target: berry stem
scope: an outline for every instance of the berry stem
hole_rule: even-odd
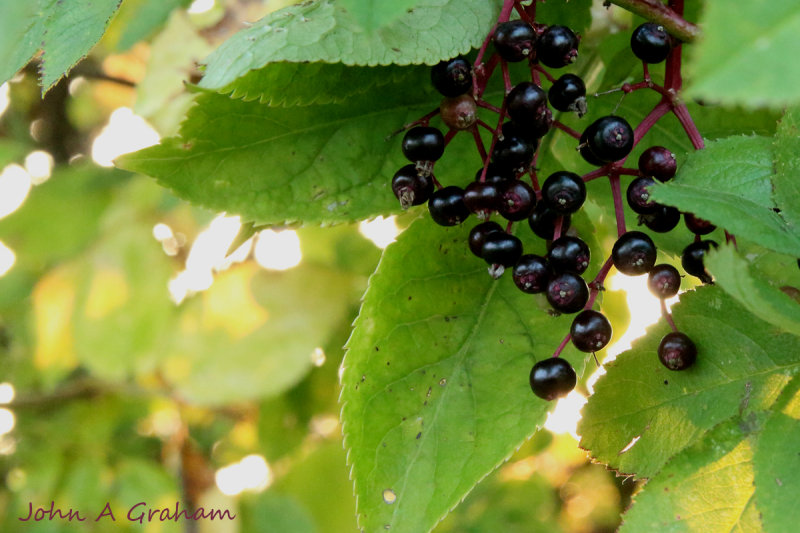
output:
[[[488,157],[484,146],[483,141],[478,130],[477,124],[471,127],[470,130],[472,134],[475,141],[476,146],[479,153],[482,161],[486,161]],[[487,124],[483,123],[484,128],[489,126]]]
[[[699,26],[685,20],[681,15],[683,2],[670,2],[671,9],[663,4],[658,0],[606,0],[606,4],[614,4],[643,17],[643,18],[661,25],[672,35],[685,42],[693,42],[701,33]],[[681,4],[679,10],[677,4]]]
[[[634,132],[634,147],[655,124],[660,119],[670,110],[671,105],[669,101],[665,99],[662,99],[641,122],[636,128]]]
[[[531,67],[532,71],[539,72],[537,73],[542,73],[549,82],[553,83],[556,81],[554,77],[546,70],[539,65],[534,63]]]
[[[702,137],[692,119],[685,104],[681,103],[672,108],[672,110],[687,134],[693,146],[697,150],[704,149],[704,142]]]
[[[618,236],[620,236],[626,233],[626,226],[625,222],[621,188],[619,175],[611,174],[609,178],[613,198]]]
[[[482,107],[488,109],[497,113],[500,113],[501,110],[502,109],[484,100],[480,100],[476,102],[479,107]]]
[[[563,223],[563,216],[558,216],[556,219],[554,226],[553,239],[553,241],[557,240],[561,235]]]
[[[582,176],[583,182],[588,182],[598,178],[607,176],[609,175],[609,171],[607,166],[603,166],[586,174]]]
[[[562,352],[569,342],[571,338],[571,334],[567,334],[566,336],[555,351],[552,357],[556,358],[559,357]]]
[[[561,130],[573,137],[580,140],[581,135],[580,133],[569,127],[557,120],[554,120],[552,125]]]
[[[511,82],[509,70],[507,62],[501,58],[501,67],[504,84],[506,94],[508,94],[513,88],[512,82]]]
[[[677,332],[678,331],[671,315],[666,306],[665,300],[660,298],[661,313],[664,318],[668,323],[673,331]]]

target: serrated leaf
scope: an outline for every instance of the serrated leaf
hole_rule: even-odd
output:
[[[717,287],[709,286],[681,295],[680,303],[672,307],[676,326],[694,341],[698,350],[697,362],[690,369],[680,372],[669,371],[658,362],[657,348],[661,339],[670,329],[662,322],[648,329],[647,335],[633,343],[633,348],[606,366],[607,374],[599,379],[585,409],[577,432],[582,436],[580,444],[597,459],[620,471],[647,478],[657,474],[671,457],[699,440],[716,425],[740,414],[745,410],[756,411],[770,408],[793,375],[800,371],[800,337],[778,333],[768,324],[753,316]]]
[[[0,83],[6,82],[28,63],[31,58],[41,47],[45,29],[46,14],[56,0],[36,0],[20,2],[4,2],[0,16],[0,56],[3,60],[0,64]]]
[[[652,197],[657,201],[695,214],[734,234],[756,242],[765,247],[783,253],[790,253],[800,256],[800,239],[773,210],[771,178],[773,174],[773,152],[771,139],[762,137],[732,137],[708,143],[705,149],[691,153],[675,178],[669,182],[652,187]]]
[[[42,47],[43,53],[40,68],[42,92],[46,92],[79,61],[86,55],[102,36],[108,23],[117,10],[121,0],[96,1],[90,0],[55,1],[41,16],[45,19]]]
[[[441,98],[428,92],[408,88],[428,85],[428,68],[416,67],[404,83],[386,85],[382,90],[359,95],[340,105],[332,104],[285,108],[275,108],[211,93],[200,95],[181,130],[181,136],[164,140],[161,145],[124,156],[117,161],[120,167],[150,175],[181,197],[210,208],[240,214],[247,220],[263,224],[281,224],[287,221],[302,221],[308,223],[329,223],[346,222],[399,211],[399,206],[390,188],[391,176],[405,163],[399,145],[402,137],[398,135],[386,142],[389,134],[436,107]],[[436,175],[450,184],[451,174],[460,184],[470,179],[481,163],[470,136],[460,135],[449,146],[446,154],[439,163],[444,170]]]
[[[470,255],[465,242],[469,227],[441,228],[426,217],[413,223],[386,251],[368,289],[343,364],[341,401],[343,429],[357,497],[360,526],[367,531],[423,532],[429,530],[480,481],[541,425],[550,404],[533,396],[527,381],[533,362],[550,356],[570,327],[571,316],[552,317],[540,306],[541,300],[520,292],[507,275],[495,282],[487,275],[485,263]],[[564,352],[574,363],[584,360],[570,344]]]
[[[736,531],[741,532],[754,532],[761,531],[758,511],[755,506],[753,479],[753,445],[735,422],[728,422],[715,429],[699,442],[673,459],[656,478],[648,482],[642,492],[634,496],[634,505],[624,516],[621,532],[657,531],[662,532],[693,532],[716,533]]]
[[[733,247],[727,246],[709,252],[704,259],[704,265],[714,275],[715,283],[729,294],[748,310],[763,320],[780,328],[784,331],[800,336],[800,304],[766,281],[752,275],[747,260],[739,256]]]
[[[408,69],[399,69],[392,67],[349,67],[340,63],[294,63],[282,61],[270,64],[260,69],[251,71],[231,84],[219,90],[218,92],[248,101],[257,100],[263,104],[286,107],[317,104],[343,103],[351,97],[380,89],[384,85],[402,83],[405,77],[413,77],[415,71]],[[340,83],[344,79],[348,80],[346,84]]]
[[[773,178],[773,197],[776,204],[781,210],[781,216],[790,226],[790,230],[796,234],[800,232],[800,178],[800,139],[800,107],[787,110],[780,123],[775,138],[775,174]]]
[[[692,80],[686,95],[731,104],[741,104],[749,107],[764,106],[776,107],[800,101],[800,64],[787,59],[787,52],[800,49],[800,6],[793,0],[764,0],[742,3],[734,11],[726,0],[707,0],[700,23],[703,29],[702,38],[688,48],[691,54],[687,67],[687,79]]]
[[[361,27],[368,32],[372,32],[386,25],[396,19],[405,12],[410,10],[422,2],[424,0],[393,0],[389,3],[384,0],[339,0],[338,4],[350,13]]]
[[[404,65],[423,63],[429,64],[464,53],[480,44],[496,19],[499,9],[497,0],[419,0],[417,7],[386,26],[370,34],[359,27],[355,18],[338,3],[327,0],[315,0],[274,12],[248,28],[237,33],[208,57],[206,74],[200,84],[204,88],[220,89],[250,71],[277,61],[301,62],[316,61],[370,66],[391,64]]]

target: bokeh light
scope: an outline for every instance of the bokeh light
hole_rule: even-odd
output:
[[[235,496],[245,491],[261,492],[270,486],[273,480],[272,470],[263,456],[254,454],[246,456],[238,462],[219,469],[215,475],[216,485],[223,494],[230,496]]]
[[[374,219],[362,221],[359,225],[359,229],[360,233],[375,244],[379,248],[384,249],[390,244],[395,241],[400,232],[400,228],[396,225],[396,216],[390,216],[386,218],[379,216]]]
[[[4,435],[12,431],[15,426],[16,420],[13,412],[8,409],[4,408],[0,408],[0,436]]]
[[[141,117],[137,115],[129,107],[120,107],[112,112],[107,124],[95,139],[92,146],[92,158],[99,165],[106,167],[112,167],[114,159],[124,154],[135,151],[157,144],[160,139],[159,134]]]
[[[4,168],[0,176],[0,218],[7,216],[17,210],[24,202],[32,186],[32,179],[29,173],[22,167],[16,164],[10,164]]]
[[[51,154],[45,151],[37,150],[29,153],[25,159],[25,169],[29,174],[34,185],[38,185],[45,182],[50,178],[54,164],[54,160]]]
[[[8,404],[12,402],[15,396],[15,390],[12,384],[7,382],[5,383],[0,383],[0,404]]]
[[[287,270],[300,264],[302,258],[302,254],[299,237],[294,230],[283,230],[279,231],[269,230],[262,230],[257,237],[254,252],[255,259],[263,268],[271,270]]]

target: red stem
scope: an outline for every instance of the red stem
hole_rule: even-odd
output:
[[[618,236],[623,235],[626,231],[626,226],[624,216],[624,211],[622,201],[622,196],[619,176],[612,174],[609,178],[614,204],[616,221]]]
[[[563,131],[576,139],[580,139],[581,135],[580,133],[569,127],[557,120],[553,120],[553,126]]]
[[[662,315],[669,324],[672,330],[676,332],[678,331],[671,315],[667,309],[666,304],[664,299],[660,299],[661,313]]]
[[[566,336],[558,347],[554,353],[552,357],[559,357],[561,353],[569,342],[571,338],[571,334],[567,334]]]

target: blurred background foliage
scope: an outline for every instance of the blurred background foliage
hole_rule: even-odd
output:
[[[338,416],[338,371],[346,339],[368,279],[386,245],[408,221],[394,218],[326,228],[244,228],[237,218],[192,207],[146,178],[112,169],[112,158],[174,134],[193,97],[184,84],[199,80],[198,62],[242,25],[288,4],[291,0],[126,0],[100,43],[85,60],[41,99],[35,78],[36,60],[0,90],[0,447],[0,532],[104,531],[337,533],[356,530],[353,491],[346,467]],[[589,464],[566,424],[550,432],[540,432],[486,480],[436,529],[443,532],[613,532],[635,486],[600,466]],[[143,500],[151,508],[173,507],[176,503],[233,510],[235,522],[132,523],[123,518],[128,508]],[[19,522],[29,505],[49,507],[51,501],[90,516],[86,523]],[[92,522],[109,501],[118,521]]]

